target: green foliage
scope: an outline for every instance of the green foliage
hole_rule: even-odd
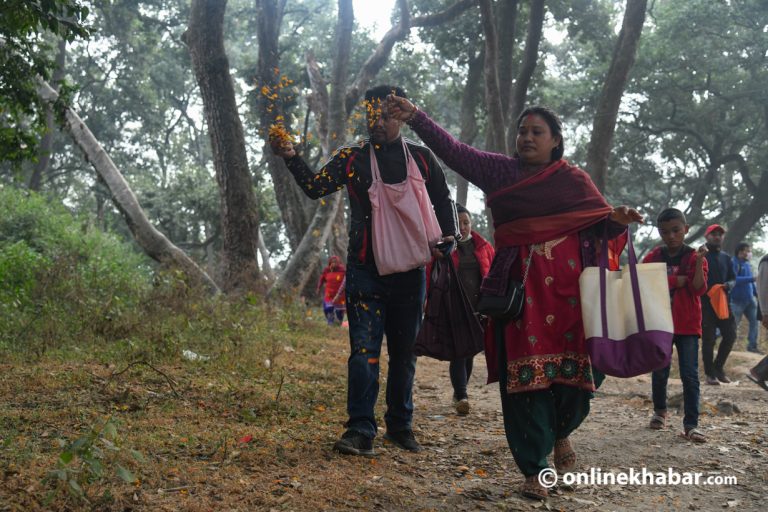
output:
[[[759,183],[768,152],[765,108],[768,77],[764,50],[768,44],[768,9],[763,1],[713,2],[699,0],[687,2],[658,2],[649,12],[649,25],[643,36],[637,62],[627,94],[629,112],[616,137],[622,151],[613,151],[619,166],[628,170],[630,163],[645,162],[638,173],[615,175],[614,183],[622,181],[626,184],[655,176],[654,192],[647,197],[651,212],[657,212],[665,206],[678,206],[687,212],[689,224],[702,226],[714,218],[727,226],[748,208],[765,199],[754,197],[754,190],[746,182]]]
[[[112,472],[124,482],[131,484],[137,482],[136,475],[118,462],[128,454],[135,463],[145,463],[145,457],[138,451],[121,447],[116,423],[110,416],[100,425],[91,427],[87,433],[70,442],[60,439],[59,443],[62,450],[57,460],[56,469],[50,471],[46,480],[54,485],[55,489],[48,496],[49,504],[59,493],[66,492],[80,500],[89,502],[88,490],[94,483],[105,483]],[[100,498],[105,502],[111,498],[106,491]]]
[[[90,339],[114,333],[125,310],[136,305],[148,290],[150,273],[141,256],[135,253],[124,243],[89,226],[86,221],[74,217],[61,206],[49,203],[41,196],[24,194],[13,190],[0,188],[0,311],[4,320],[0,325],[0,349],[13,347],[38,353],[57,344],[75,339]]]
[[[87,37],[88,32],[83,23],[89,11],[79,0],[51,0],[41,1],[13,0],[0,0],[0,99],[0,160],[6,160],[18,165],[24,160],[34,158],[37,136],[44,128],[43,118],[39,114],[41,106],[36,93],[36,76],[48,78],[54,66],[46,37],[55,36],[71,41],[78,37]]]
[[[281,353],[289,334],[306,320],[305,304],[295,300],[276,305],[264,305],[262,296],[248,296],[230,301],[222,297],[213,298],[186,283],[182,272],[160,268],[153,270],[143,257],[115,237],[92,228],[87,221],[74,217],[62,207],[48,202],[41,196],[0,188],[0,354],[27,357],[51,353],[66,358],[82,357],[77,353],[87,351],[104,360],[160,360],[177,358],[185,348],[221,360],[239,361],[249,353],[265,353],[271,361]],[[95,352],[89,349],[95,346],[106,348]]]

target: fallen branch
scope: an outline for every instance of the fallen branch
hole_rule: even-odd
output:
[[[158,369],[148,362],[144,360],[136,361],[131,363],[125,368],[118,372],[112,373],[105,383],[105,387],[114,377],[121,375],[133,367],[142,364],[147,366],[165,378],[174,395],[178,398],[182,398],[176,390],[173,384],[173,380],[165,373]]]

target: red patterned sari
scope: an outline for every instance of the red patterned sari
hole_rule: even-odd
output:
[[[522,272],[522,266],[531,257],[525,288],[525,304],[522,317],[505,328],[507,359],[507,391],[511,393],[548,388],[552,383],[561,383],[591,391],[595,389],[590,362],[587,352],[581,314],[578,280],[582,267],[578,234],[573,234],[540,244],[521,247],[513,273]]]

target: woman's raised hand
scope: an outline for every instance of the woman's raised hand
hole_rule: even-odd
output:
[[[633,222],[642,223],[644,219],[643,215],[639,213],[636,209],[625,206],[619,206],[614,209],[609,216],[610,219],[625,225],[628,225]]]
[[[386,110],[389,117],[401,121],[409,121],[412,116],[417,112],[417,107],[407,99],[397,96],[393,94],[389,94],[386,99]]]

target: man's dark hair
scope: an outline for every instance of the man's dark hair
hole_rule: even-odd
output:
[[[750,244],[745,242],[740,242],[740,243],[736,245],[735,252],[738,255],[742,250],[750,248]]]
[[[365,101],[370,101],[376,99],[383,100],[390,94],[407,99],[408,98],[404,90],[400,86],[386,85],[381,85],[368,89],[365,93]]]
[[[516,129],[519,129],[520,125],[525,117],[529,115],[537,115],[543,118],[547,123],[553,137],[557,136],[561,138],[559,145],[552,149],[551,156],[553,162],[562,158],[564,153],[564,138],[562,132],[562,123],[556,113],[551,109],[545,106],[532,106],[523,110],[519,116],[516,123]]]
[[[470,212],[462,205],[458,203],[455,203],[457,214],[465,213],[466,214],[471,216]]]
[[[656,223],[658,227],[662,222],[666,222],[671,221],[676,219],[680,219],[683,224],[686,224],[686,219],[684,214],[681,210],[674,208],[668,208],[659,213]]]

